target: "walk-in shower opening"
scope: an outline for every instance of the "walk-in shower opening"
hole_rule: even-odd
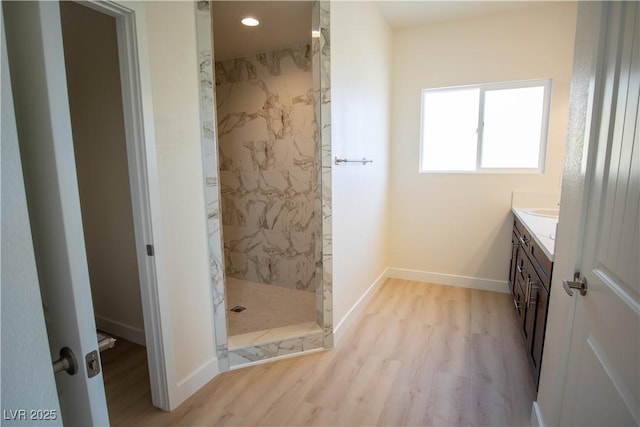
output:
[[[316,294],[321,288],[321,216],[319,132],[316,119],[312,51],[312,2],[245,2],[211,1],[214,50],[215,89],[221,217],[224,254],[227,333],[230,348],[321,331],[322,308]],[[244,27],[239,20],[246,16],[256,17],[261,23],[258,27]],[[237,305],[245,310],[233,310]]]

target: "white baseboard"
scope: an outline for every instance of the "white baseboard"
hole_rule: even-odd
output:
[[[175,399],[172,399],[170,411],[176,408],[216,376],[220,373],[218,366],[218,360],[216,356],[203,364],[183,380],[177,383],[174,395]]]
[[[508,283],[504,281],[446,274],[399,268],[390,268],[387,269],[388,277],[393,278],[409,280],[468,288],[505,293],[509,293]]]
[[[532,427],[544,427],[544,425],[541,413],[540,414],[540,409],[537,401],[534,401],[532,407],[532,411],[531,416],[530,423]]]
[[[96,315],[95,320],[97,329],[127,340],[142,346],[146,346],[144,329],[138,328],[100,316]]]
[[[334,347],[338,343],[349,327],[358,316],[368,301],[382,283],[389,277],[390,277],[388,273],[389,269],[387,267],[383,272],[370,286],[356,302],[342,319],[337,324],[334,329]]]

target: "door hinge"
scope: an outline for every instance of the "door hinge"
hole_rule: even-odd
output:
[[[153,245],[147,244],[146,247],[146,251],[148,256],[154,256],[154,249]]]

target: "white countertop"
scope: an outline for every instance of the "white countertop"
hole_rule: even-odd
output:
[[[512,208],[512,211],[516,217],[520,220],[543,251],[548,258],[553,262],[554,258],[555,239],[557,227],[558,218],[548,217],[531,214],[527,208]]]

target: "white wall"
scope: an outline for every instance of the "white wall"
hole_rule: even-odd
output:
[[[355,164],[333,166],[332,179],[333,190],[332,195],[334,324],[338,325],[357,301],[382,273],[389,264],[388,241],[388,220],[389,214],[388,189],[389,121],[391,50],[391,31],[372,2],[331,2],[331,97],[332,143],[333,156],[373,159],[373,163],[366,166]]]
[[[196,47],[195,7],[192,2],[147,2],[146,17],[158,167],[164,251],[166,262],[164,269],[168,285],[176,380],[180,386],[206,367],[216,362],[215,356],[211,291],[209,287],[201,145],[199,117],[198,66]]]
[[[145,339],[129,180],[115,18],[72,2],[61,2],[60,6],[62,21],[67,81],[82,218],[94,309],[97,327],[104,331],[143,345]]]
[[[497,14],[399,30],[394,32],[393,45],[391,173],[391,214],[390,237],[392,267],[454,276],[454,282],[464,280],[460,276],[475,278],[471,282],[507,281],[510,246],[511,221],[510,208],[512,191],[551,192],[559,193],[566,133],[576,14],[576,3],[560,2]],[[420,135],[421,89],[426,88],[528,79],[553,78],[553,87],[546,170],[544,174],[418,174],[418,164]],[[498,289],[507,288],[500,282],[494,282]]]

